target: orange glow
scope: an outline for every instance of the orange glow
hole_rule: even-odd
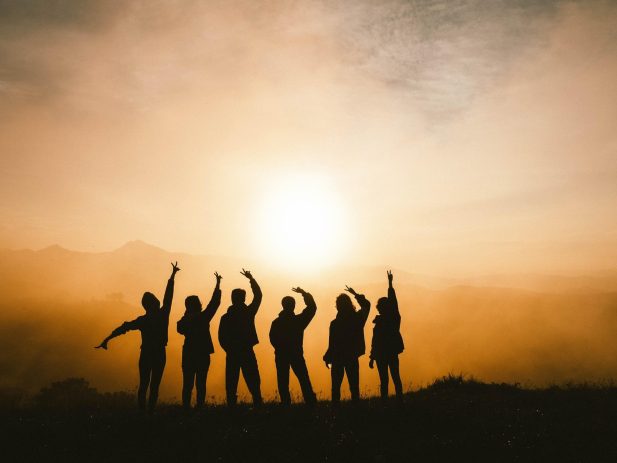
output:
[[[328,373],[321,360],[337,294],[348,284],[366,292],[374,304],[385,292],[384,269],[395,268],[408,349],[401,359],[405,379],[416,385],[443,373],[464,371],[489,380],[544,382],[617,376],[614,341],[607,334],[614,325],[617,249],[617,55],[615,2],[573,0],[568,2],[498,2],[499,8],[466,1],[453,10],[445,2],[387,1],[310,2],[275,0],[263,5],[250,0],[89,2],[76,9],[67,2],[11,2],[0,16],[0,250],[0,284],[4,298],[0,326],[7,334],[30,330],[32,343],[13,339],[0,361],[12,368],[6,384],[33,387],[55,375],[89,375],[105,389],[128,388],[135,384],[136,338],[118,340],[105,360],[89,347],[115,324],[138,314],[142,291],[161,291],[167,262],[178,259],[182,268],[170,331],[170,354],[164,384],[166,397],[178,394],[180,338],[172,331],[188,294],[210,295],[214,270],[223,273],[224,309],[231,289],[247,285],[238,270],[249,267],[264,286],[264,306],[258,317],[258,356],[264,370],[264,390],[274,396],[273,361],[266,334],[283,298],[297,284],[315,293],[319,311],[305,338],[309,367],[322,393],[328,390]],[[223,358],[219,349],[214,357],[209,383],[220,396]],[[375,389],[377,373],[362,366],[363,384]],[[70,337],[62,330],[66,323],[76,329]],[[48,368],[37,364],[38,354],[47,359]]]

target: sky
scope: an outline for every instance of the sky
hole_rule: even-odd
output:
[[[38,249],[54,244],[77,250],[104,252],[136,238],[173,251],[260,259],[288,265],[324,265],[336,262],[384,265],[440,275],[459,275],[512,272],[585,273],[615,268],[617,250],[617,3],[608,1],[455,0],[451,1],[187,1],[0,0],[0,247]]]

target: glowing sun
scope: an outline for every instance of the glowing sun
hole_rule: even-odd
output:
[[[259,244],[266,258],[275,263],[287,266],[305,266],[316,267],[333,263],[340,255],[345,244],[344,235],[344,209],[336,191],[321,177],[304,175],[287,177],[271,183],[262,199],[259,221],[261,225]]]

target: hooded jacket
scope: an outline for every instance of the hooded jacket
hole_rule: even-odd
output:
[[[220,346],[228,353],[250,349],[259,342],[255,326],[255,317],[261,303],[262,298],[262,294],[259,286],[255,280],[251,279],[250,283],[253,294],[253,299],[250,305],[243,304],[231,305],[226,312],[221,318],[218,334]]]
[[[183,353],[190,351],[191,352],[208,355],[214,352],[214,348],[210,331],[210,323],[219,308],[221,300],[221,290],[217,287],[214,291],[211,299],[205,309],[193,313],[187,312],[177,323],[177,332],[185,336],[183,348]]]
[[[324,357],[324,361],[329,364],[338,361],[343,361],[364,355],[365,351],[364,326],[367,320],[370,309],[370,302],[362,295],[359,294],[354,297],[360,306],[360,310],[339,311],[335,319],[331,322],[329,332],[329,344],[328,349]]]
[[[304,331],[312,320],[316,312],[316,305],[312,295],[304,292],[303,296],[306,307],[300,314],[295,314],[291,311],[281,311],[278,316],[272,323],[269,335],[270,341],[275,350],[276,355],[303,355],[303,339]]]
[[[132,330],[140,330],[142,340],[141,349],[143,350],[164,348],[167,344],[168,340],[168,333],[169,317],[173,298],[174,288],[174,279],[170,278],[167,283],[164,297],[163,304],[159,309],[148,312],[134,320],[125,322],[118,328],[112,332],[115,336],[120,335]]]
[[[389,307],[387,312],[376,316],[373,321],[374,325],[370,357],[372,359],[378,359],[400,354],[404,349],[404,345],[400,330],[401,317],[394,288],[388,287],[388,293]]]

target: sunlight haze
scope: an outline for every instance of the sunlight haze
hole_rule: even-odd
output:
[[[251,289],[240,269],[248,268],[263,287],[263,306],[255,319],[260,342],[256,347],[266,396],[275,396],[274,360],[267,333],[284,296],[295,296],[299,312],[303,300],[290,289],[298,285],[314,294],[318,309],[305,337],[307,364],[321,397],[329,390],[330,371],[322,363],[337,296],[350,284],[374,303],[364,331],[370,343],[376,303],[387,291],[386,270],[392,269],[402,315],[401,370],[406,388],[416,388],[448,373],[471,373],[483,379],[537,384],[617,378],[617,29],[617,2],[608,0],[268,0],[110,0],[0,1],[0,290],[1,386],[35,389],[70,376],[86,377],[101,390],[129,390],[135,386],[139,337],[134,332],[112,342],[109,352],[92,349],[114,326],[142,315],[141,294],[149,290],[161,298],[172,260],[180,265],[169,329],[169,360],[161,388],[166,399],[179,396],[181,336],[175,331],[188,295],[208,301],[215,283],[214,272],[222,274],[222,306],[212,323],[213,339],[234,288]],[[220,399],[224,391],[224,355],[216,340],[208,391]],[[362,391],[376,391],[378,377],[361,357]]]
[[[6,248],[41,248],[54,244],[77,250],[111,251],[131,239],[142,239],[170,250],[260,259],[271,250],[273,260],[282,260],[282,252],[299,259],[303,252],[320,259],[395,266],[436,274],[477,274],[508,271],[568,273],[612,268],[617,257],[616,175],[617,65],[614,35],[615,7],[612,2],[489,2],[388,1],[379,3],[350,1],[328,2],[276,1],[261,9],[251,2],[84,2],[75,11],[69,2],[33,2],[30,11],[8,6],[0,37],[4,72],[0,75],[2,172],[0,244]],[[312,222],[311,240],[325,240],[318,250],[315,242],[291,255],[290,249],[307,230],[293,219],[281,224],[280,211],[256,219],[252,208],[288,206],[262,203],[269,194],[292,198],[280,190],[290,177],[323,172],[335,190],[335,197],[314,199],[325,223]],[[298,236],[279,239],[287,225],[298,231]],[[260,250],[251,236],[265,234]],[[448,10],[455,11],[459,22],[450,21]]]

